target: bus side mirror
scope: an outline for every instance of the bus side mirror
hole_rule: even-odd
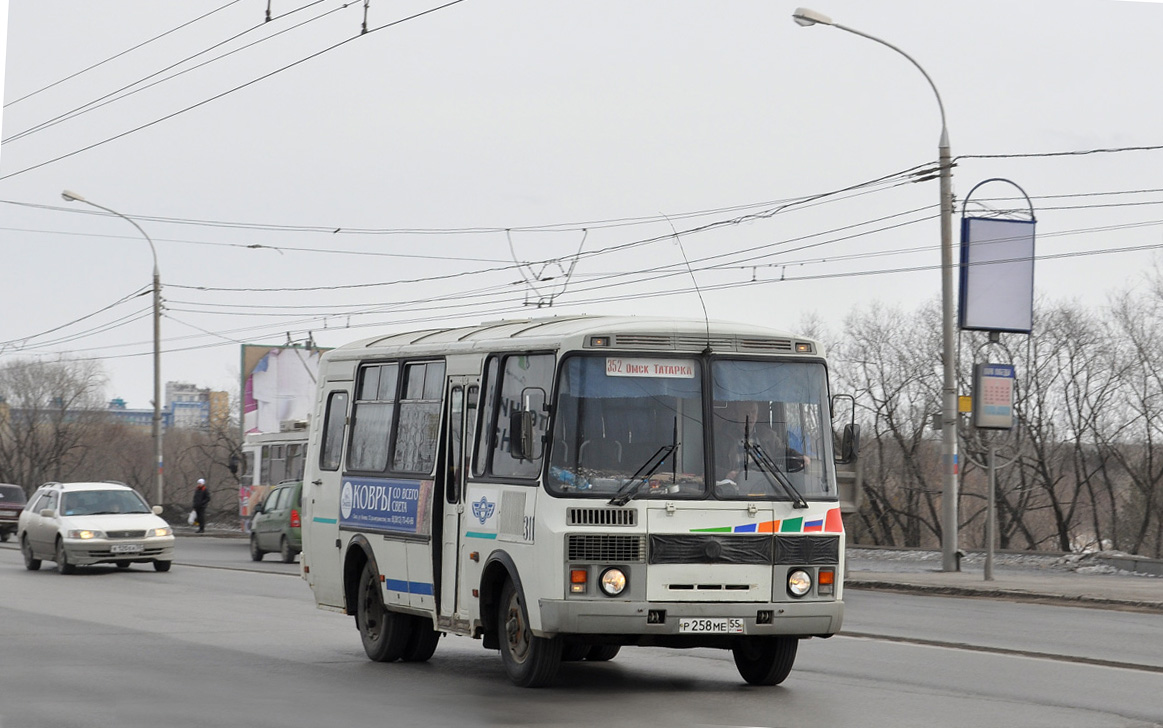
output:
[[[856,461],[859,455],[860,441],[860,425],[855,423],[851,423],[844,426],[843,433],[841,439],[839,456],[836,461],[841,464],[848,464]]]
[[[519,410],[510,415],[510,453],[513,458],[520,460],[532,460],[534,448],[534,428],[536,413],[528,410]]]

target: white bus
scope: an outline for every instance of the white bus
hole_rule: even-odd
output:
[[[289,424],[288,429],[280,432],[246,434],[242,446],[242,467],[239,475],[239,513],[243,532],[248,532],[255,507],[263,502],[272,487],[288,480],[301,480],[304,472],[307,436],[306,422]]]
[[[319,606],[353,616],[368,657],[378,661],[425,661],[445,633],[473,637],[499,652],[511,681],[529,687],[550,683],[562,660],[610,660],[625,645],[727,648],[746,682],[767,685],[783,682],[793,666],[799,639],[830,636],[841,630],[845,542],[835,477],[831,412],[825,360],[816,341],[760,328],[703,321],[622,317],[564,317],[415,332],[356,342],[324,354],[305,470],[302,570]],[[844,449],[855,452],[855,426],[847,426]]]

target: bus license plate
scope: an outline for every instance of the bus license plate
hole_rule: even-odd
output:
[[[744,627],[742,618],[679,618],[679,633],[716,633],[739,634],[744,633]]]
[[[139,553],[143,551],[143,544],[113,544],[111,547],[111,553]]]

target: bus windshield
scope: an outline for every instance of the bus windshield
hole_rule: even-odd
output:
[[[703,431],[702,364],[698,360],[656,357],[574,356],[563,362],[558,389],[547,489],[559,495],[607,497],[633,489],[635,497],[702,497],[706,494]]]
[[[830,417],[825,367],[820,363],[743,360],[716,360],[711,364],[713,409],[711,415],[714,456],[713,479],[715,495],[720,498],[764,498],[797,500],[796,496],[804,498],[827,499],[837,497],[828,477],[831,460]]]
[[[546,488],[556,495],[625,498],[714,498],[732,500],[777,500],[832,499],[836,497],[830,478],[831,446],[826,370],[821,363],[756,360],[673,358],[642,356],[575,356],[565,360],[560,373]],[[703,397],[703,367],[710,366],[711,394]],[[704,423],[710,424],[710,439],[704,437]]]

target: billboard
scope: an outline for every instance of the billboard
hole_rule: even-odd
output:
[[[241,354],[242,434],[280,432],[283,421],[308,420],[313,406],[320,358],[325,349],[302,346],[244,345]]]

